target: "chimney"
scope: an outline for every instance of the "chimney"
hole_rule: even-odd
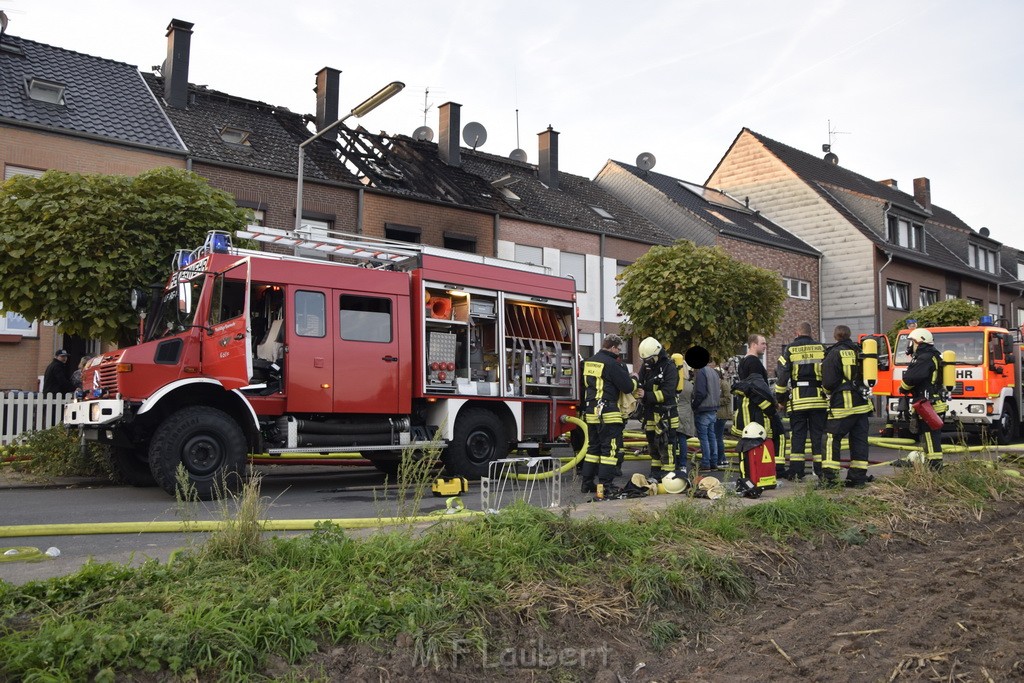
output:
[[[553,191],[558,189],[558,133],[549,125],[547,129],[539,134],[539,154],[538,173],[540,181]]]
[[[894,179],[885,179],[878,181],[881,184],[889,187],[893,189],[898,189],[897,181]]]
[[[453,102],[449,102],[439,106],[439,136],[438,149],[441,160],[448,165],[457,167],[461,165],[460,150],[460,113],[461,105]]]
[[[167,56],[163,66],[162,73],[164,80],[164,99],[168,106],[179,109],[185,109],[188,102],[188,76],[190,53],[190,45],[193,23],[172,18],[167,30]]]
[[[318,132],[338,120],[339,116],[338,108],[339,96],[340,70],[325,67],[316,73],[316,85],[314,89],[316,96],[316,128]]]
[[[913,179],[914,195],[915,201],[927,211],[931,211],[932,207],[931,201],[930,180],[925,177]]]

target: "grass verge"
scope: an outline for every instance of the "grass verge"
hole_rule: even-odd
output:
[[[654,649],[668,647],[695,627],[695,617],[749,601],[754,585],[744,566],[751,553],[793,538],[831,537],[848,542],[862,542],[850,529],[884,528],[939,516],[972,514],[995,499],[1023,500],[1021,481],[980,463],[962,463],[939,475],[924,469],[909,470],[860,494],[812,492],[742,508],[724,499],[708,506],[685,499],[667,509],[608,520],[579,520],[518,504],[498,514],[414,532],[408,528],[355,540],[335,525],[323,524],[307,537],[267,540],[260,532],[261,501],[256,481],[246,486],[231,510],[238,523],[199,548],[179,554],[170,565],[151,562],[137,569],[111,564],[88,565],[75,575],[17,586],[0,582],[0,678],[15,680],[113,680],[140,672],[167,673],[183,679],[251,680],[263,676],[269,661],[297,664],[316,651],[342,644],[366,643],[394,648],[396,642],[411,641],[436,658],[454,649],[501,642],[525,626],[543,633],[558,633],[557,624],[601,625],[636,634]]]

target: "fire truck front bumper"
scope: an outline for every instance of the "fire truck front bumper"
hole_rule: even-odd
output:
[[[119,421],[125,414],[125,401],[118,399],[99,399],[97,400],[74,400],[64,406],[64,425],[71,427],[95,427],[110,424]]]

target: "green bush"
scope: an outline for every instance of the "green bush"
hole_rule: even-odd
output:
[[[69,431],[60,425],[49,429],[24,433],[16,439],[15,446],[17,456],[29,458],[14,462],[13,466],[16,470],[49,476],[99,476],[110,477],[111,473],[105,453],[105,447],[94,443],[87,443],[83,446],[76,433]]]

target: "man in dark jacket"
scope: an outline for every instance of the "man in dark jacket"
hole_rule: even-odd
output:
[[[67,365],[68,357],[68,351],[61,349],[55,353],[54,358],[47,367],[44,373],[42,392],[44,394],[66,394],[72,392],[74,388],[70,376]]]
[[[583,381],[584,393],[583,402],[584,418],[588,428],[589,445],[581,471],[583,493],[596,492],[598,482],[609,489],[616,475],[618,445],[623,432],[625,420],[618,406],[620,393],[633,393],[637,388],[637,381],[629,375],[627,369],[618,361],[623,339],[617,335],[609,335],[604,338],[601,349],[583,364]]]
[[[638,375],[638,382],[642,392],[640,397],[643,409],[643,419],[651,464],[651,478],[658,480],[678,467],[683,471],[686,464],[685,457],[677,464],[676,457],[678,442],[676,434],[679,427],[678,409],[676,399],[679,375],[676,365],[655,338],[647,337],[640,344],[638,350],[643,363]]]
[[[724,459],[724,454],[717,453],[717,441],[715,433],[715,426],[721,393],[721,380],[717,372],[708,364],[696,371],[693,394],[691,404],[694,414],[694,420],[702,454],[701,463],[701,470],[708,471],[717,470],[720,459]]]
[[[900,393],[910,395],[912,403],[931,400],[933,409],[942,418],[946,412],[947,405],[943,398],[941,354],[935,346],[932,332],[923,328],[915,328],[908,336],[909,351],[913,357],[911,362],[905,371],[899,389]],[[941,426],[936,429],[929,429],[922,418],[918,423],[923,433],[926,458],[930,467],[937,470],[942,469]]]
[[[797,337],[785,349],[777,362],[775,391],[777,404],[786,406],[792,431],[790,463],[786,477],[803,480],[805,475],[806,447],[808,432],[810,436],[810,449],[813,460],[813,473],[821,478],[822,442],[828,404],[822,388],[822,364],[825,354],[825,346],[811,337],[812,328],[810,323],[802,322],[797,327]]]
[[[851,459],[846,481],[848,487],[860,487],[873,480],[873,476],[867,474],[868,460],[868,415],[874,410],[868,398],[870,391],[864,383],[859,357],[859,346],[850,339],[851,331],[847,325],[837,325],[834,331],[835,344],[828,350],[822,365],[822,383],[829,396],[828,418],[825,426],[826,438],[824,459],[822,463],[822,484],[827,485],[837,485],[840,466],[842,438],[848,435]]]

